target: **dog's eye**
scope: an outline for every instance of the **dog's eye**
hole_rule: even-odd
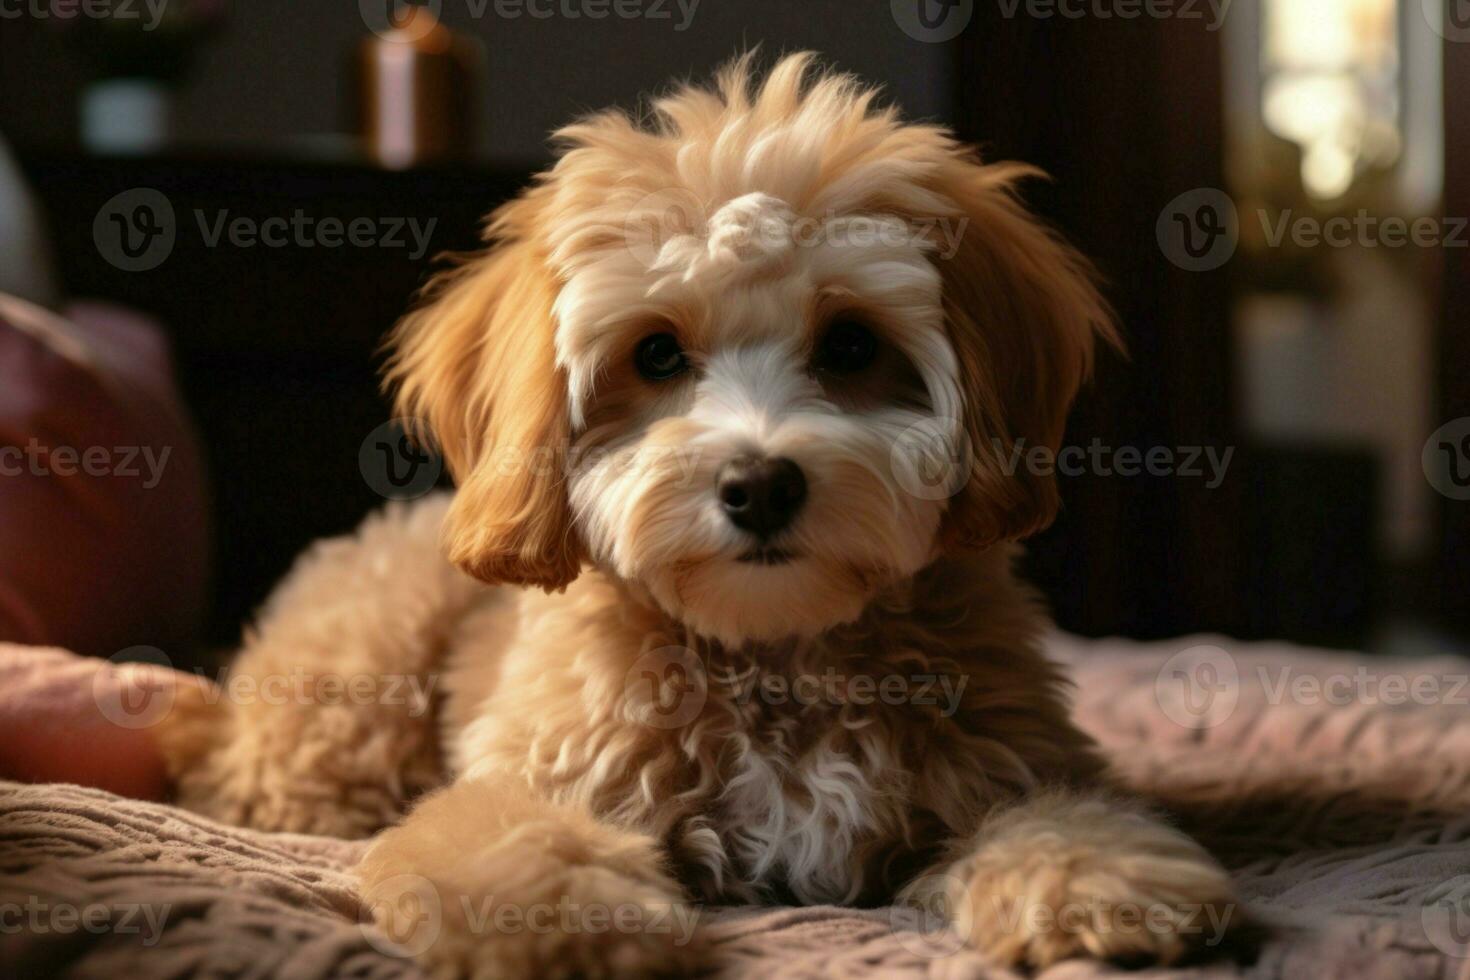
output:
[[[635,362],[640,375],[649,380],[658,381],[669,379],[683,372],[687,367],[687,360],[683,351],[674,335],[667,333],[660,333],[644,338],[638,345],[635,356]]]
[[[839,320],[830,327],[822,340],[817,353],[817,367],[834,373],[849,374],[862,370],[871,364],[876,356],[877,341],[871,330],[865,325],[855,320]]]

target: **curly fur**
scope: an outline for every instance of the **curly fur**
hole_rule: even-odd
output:
[[[1071,955],[1180,957],[1190,945],[1181,907],[1230,902],[1228,881],[1203,850],[1134,804],[1110,796],[1095,748],[1070,722],[1063,678],[1037,648],[1046,617],[1011,571],[1017,540],[1050,522],[1059,503],[1051,480],[1002,466],[1015,445],[1055,445],[1098,342],[1117,339],[1085,260],[1026,214],[1014,191],[1026,168],[986,164],[939,127],[907,125],[850,77],[817,73],[804,55],[783,59],[758,86],[746,57],[722,73],[714,89],[685,87],[656,102],[649,122],[605,112],[564,129],[561,161],[488,222],[489,248],[442,276],[395,332],[388,374],[402,414],[417,416],[440,445],[459,485],[453,497],[390,510],[350,538],[317,546],[266,608],[235,669],[255,679],[300,667],[440,681],[433,719],[390,705],[188,705],[168,734],[186,803],[225,818],[271,828],[362,835],[394,822],[399,809],[436,782],[440,750],[447,780],[371,846],[359,874],[385,928],[405,889],[429,888],[444,912],[406,937],[427,964],[449,975],[634,975],[691,968],[700,949],[649,929],[601,936],[488,929],[463,914],[469,903],[629,902],[644,913],[698,901],[946,902],[959,933],[1003,962],[1042,966]],[[806,471],[810,498],[781,540],[789,561],[749,562],[750,537],[722,517],[712,487],[725,462],[747,453],[791,457]],[[987,910],[1020,898],[1057,906],[1092,900],[1162,908],[1161,928],[1120,938],[1095,917],[1061,930],[1008,921]],[[880,355],[858,378],[836,377],[813,365],[825,329],[839,318],[859,318],[879,336]],[[631,366],[638,340],[663,331],[679,338],[690,368],[671,381],[648,383]],[[914,492],[905,479],[939,464],[960,474],[950,493]],[[945,250],[934,219],[954,219],[959,235]],[[897,679],[899,697],[875,697],[873,687]],[[915,429],[938,435],[941,447],[907,438]]]

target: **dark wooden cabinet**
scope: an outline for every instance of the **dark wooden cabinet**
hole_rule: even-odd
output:
[[[390,415],[378,386],[379,348],[386,331],[408,307],[440,252],[475,248],[483,214],[523,185],[532,170],[464,168],[393,173],[354,164],[213,158],[98,158],[69,154],[27,154],[22,161],[48,212],[66,293],[124,303],[159,318],[168,330],[184,395],[202,433],[215,505],[216,602],[208,631],[211,643],[231,643],[252,611],[310,540],[350,530],[366,512],[383,504],[358,471],[358,452],[365,438]],[[162,263],[146,271],[125,271],[109,261],[93,236],[97,214],[115,195],[142,188],[160,191],[171,207],[174,244]],[[270,236],[283,244],[235,245],[218,229],[235,218],[292,220],[300,213],[304,222],[371,220],[379,245],[330,245],[338,236],[286,229]],[[408,227],[431,228],[423,253]]]

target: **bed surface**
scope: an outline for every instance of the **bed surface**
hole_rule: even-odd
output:
[[[1050,646],[1074,670],[1079,721],[1097,737],[1127,782],[1163,800],[1233,869],[1249,911],[1270,933],[1252,962],[1221,960],[1142,976],[1298,978],[1470,978],[1470,663],[1450,658],[1413,661],[1368,659],[1273,644],[1245,645],[1206,636],[1148,645],[1057,636]],[[321,838],[262,834],[226,827],[162,804],[140,802],[77,786],[0,783],[0,972],[18,976],[137,977],[418,977],[416,966],[364,919],[347,873],[362,844]],[[880,977],[982,978],[1011,976],[974,954],[935,955],[936,945],[912,932],[909,910],[703,909],[699,922],[715,946],[716,976],[755,978]],[[1073,960],[1044,972],[1047,980],[1111,975],[1109,966]]]

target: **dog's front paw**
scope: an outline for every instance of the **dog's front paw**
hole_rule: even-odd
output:
[[[676,894],[595,866],[565,869],[546,888],[485,894],[455,894],[421,876],[401,875],[378,883],[362,896],[380,934],[391,940],[393,952],[410,953],[436,978],[487,978],[609,978],[689,975],[700,967],[704,950],[693,929],[697,912]]]
[[[1001,964],[1039,969],[1070,957],[1091,957],[1130,965],[1167,964],[1220,945],[1228,931],[1243,920],[1225,872],[1197,843],[1157,820],[1101,800],[1068,801],[1052,812],[1025,810],[992,822],[975,851],[940,877],[957,936]]]
[[[698,909],[687,904],[681,888],[660,870],[656,849],[646,837],[591,827],[575,827],[558,818],[543,818],[478,846],[457,838],[464,823],[431,840],[415,832],[426,827],[397,826],[377,839],[357,868],[365,911],[370,911],[369,941],[390,951],[414,956],[433,976],[513,980],[519,977],[639,977],[688,976],[703,965],[705,949],[697,930]]]

